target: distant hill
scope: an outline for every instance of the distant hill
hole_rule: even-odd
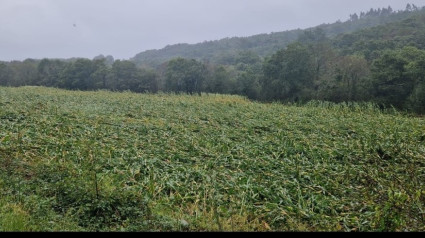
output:
[[[159,50],[150,50],[137,54],[134,58],[130,59],[139,65],[156,66],[169,60],[176,57],[192,58],[200,60],[208,60],[217,63],[226,64],[236,52],[250,50],[261,56],[270,54],[296,40],[303,31],[298,29],[294,30],[268,34],[262,34],[249,37],[235,37],[212,41],[206,41],[202,43],[194,44],[181,44],[171,45]]]
[[[176,57],[191,58],[218,64],[232,64],[237,54],[242,51],[249,51],[261,57],[264,57],[272,54],[278,50],[284,48],[289,44],[297,40],[301,33],[307,30],[313,30],[320,27],[328,37],[335,37],[344,33],[351,33],[363,29],[394,22],[399,22],[425,10],[415,9],[407,9],[404,11],[393,12],[391,7],[376,10],[372,9],[365,13],[361,12],[360,15],[354,14],[350,16],[350,19],[344,22],[338,21],[331,24],[323,24],[310,28],[304,30],[300,29],[291,30],[266,34],[261,34],[248,37],[235,37],[212,41],[207,41],[195,44],[180,44],[170,45],[158,50],[148,50],[135,55],[131,60],[139,66],[146,66],[155,67]]]
[[[352,33],[341,34],[333,38],[333,43],[335,47],[342,51],[344,55],[351,54],[363,54],[369,61],[379,56],[375,53],[384,50],[402,48],[405,46],[413,46],[419,49],[425,50],[425,9],[410,14],[407,18],[397,21],[373,27],[366,28]]]

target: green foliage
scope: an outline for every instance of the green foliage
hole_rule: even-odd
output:
[[[376,91],[375,94],[380,102],[389,105],[393,105],[398,108],[413,107],[416,105],[418,111],[421,112],[420,108],[422,104],[421,91],[424,79],[423,73],[425,73],[423,66],[424,66],[425,52],[414,47],[405,47],[400,50],[386,51],[381,57],[374,61],[372,70],[373,84]]]
[[[36,82],[37,78],[37,69],[35,65],[36,61],[31,59],[27,59],[21,62],[19,61],[13,61],[8,64],[8,69],[5,69],[5,75],[4,75],[6,83],[7,83],[11,86],[32,85]]]
[[[111,83],[111,88],[121,91],[130,90],[136,92],[144,92],[144,86],[147,86],[142,83],[141,74],[139,70],[133,62],[125,60],[124,61],[118,60],[113,63],[111,71],[113,81]]]
[[[251,99],[259,99],[260,97],[261,92],[260,79],[261,75],[259,75],[256,71],[255,73],[255,69],[249,69],[239,75],[237,79],[237,84],[238,90],[237,94],[241,95],[245,95],[247,97]]]
[[[9,232],[28,231],[30,230],[28,225],[29,217],[28,213],[23,210],[19,205],[7,201],[3,198],[0,202],[0,232]]]
[[[264,65],[264,77],[261,83],[263,90],[263,97],[268,100],[272,99],[285,100],[294,100],[303,99],[304,95],[298,93],[312,83],[313,78],[314,60],[312,54],[305,45],[298,43],[290,44],[286,49],[279,51],[266,61]]]
[[[207,77],[204,83],[204,89],[203,91],[210,93],[215,93],[230,94],[233,87],[231,79],[231,76],[227,69],[223,66],[220,66],[216,68],[211,70],[212,71],[208,78]]]
[[[425,130],[423,118],[406,116],[396,112],[386,111],[371,103],[335,103],[312,101],[304,106],[254,103],[242,97],[211,94],[200,97],[187,95],[92,92],[69,91],[38,87],[5,88],[0,87],[0,230],[39,231],[280,231],[423,231],[425,198],[423,176],[424,170]]]
[[[59,86],[68,89],[89,90],[93,90],[96,83],[92,75],[96,72],[97,68],[95,66],[94,62],[88,59],[78,59],[72,63],[68,64],[61,73],[61,77]]]
[[[370,80],[369,76],[370,72],[368,62],[363,57],[354,55],[342,56],[332,59],[332,68],[327,70],[326,74],[322,76],[318,85],[318,99],[336,102],[353,101],[366,101],[370,100],[371,91]]]
[[[408,16],[396,21],[365,29],[348,34],[342,34],[338,36],[333,40],[333,44],[344,52],[344,54],[363,54],[367,60],[373,60],[380,56],[379,52],[389,49],[403,48],[403,47],[408,45],[416,47],[420,49],[425,49],[424,41],[422,40],[425,33],[424,29],[425,25],[425,9],[412,12],[402,12],[395,15]]]
[[[0,62],[0,85],[5,86],[10,86],[12,82],[11,83],[13,76],[12,78],[12,73],[9,67],[8,68],[8,64],[4,62]]]
[[[37,67],[38,75],[39,79],[36,85],[39,86],[54,87],[58,87],[60,86],[58,80],[61,76],[61,72],[63,71],[66,64],[65,62],[58,60],[54,60],[44,59],[39,62]]]
[[[194,92],[201,93],[203,83],[205,75],[205,67],[202,63],[195,60],[194,59],[190,60],[181,58],[176,59],[172,60],[167,63],[166,78],[166,91],[171,92],[178,92],[176,93],[184,92],[188,94],[193,94]]]

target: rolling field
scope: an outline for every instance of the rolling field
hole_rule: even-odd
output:
[[[200,96],[98,92],[80,92],[38,87],[0,88],[0,231],[425,231],[425,119],[392,112],[383,113],[370,104],[340,105],[316,102],[303,106],[255,103],[238,96],[208,95]]]

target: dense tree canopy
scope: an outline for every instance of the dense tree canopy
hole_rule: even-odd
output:
[[[300,43],[295,43],[290,45],[285,49],[279,51],[264,63],[264,76],[261,83],[265,99],[272,100],[293,100],[291,99],[298,100],[300,96],[304,97],[300,92],[309,88],[313,82],[313,73],[314,65],[313,56],[306,46]]]
[[[202,89],[202,84],[204,80],[205,74],[205,66],[201,63],[193,59],[190,60],[181,58],[177,58],[168,62],[167,66],[166,77],[166,90],[176,92],[184,92],[189,94],[198,93],[200,94]]]

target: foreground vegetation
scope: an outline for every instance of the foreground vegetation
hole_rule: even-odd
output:
[[[0,88],[0,231],[270,231],[425,231],[425,122],[423,118],[402,115],[396,112],[382,112],[371,104],[338,104],[312,102],[304,106],[254,103],[239,96],[226,96],[213,94],[200,96],[98,92],[75,92],[49,88],[36,87]]]

